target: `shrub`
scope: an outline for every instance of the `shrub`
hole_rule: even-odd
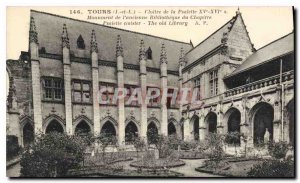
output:
[[[106,149],[108,146],[112,146],[117,147],[117,140],[116,136],[112,135],[108,133],[102,133],[97,137],[94,139],[99,142],[101,144],[102,158],[103,162],[106,163],[108,159],[104,156],[106,156]],[[110,157],[111,159],[113,158],[111,157]]]
[[[250,169],[250,171],[246,174],[250,177],[293,177],[295,176],[294,171],[294,161],[290,160],[281,161],[279,160],[267,160],[262,163],[257,165],[256,165]]]
[[[85,146],[84,142],[82,138],[78,136],[69,136],[65,134],[57,133],[51,133],[49,134],[43,134],[38,136],[36,141],[32,145],[32,146],[27,148],[22,155],[21,160],[21,176],[28,177],[59,177],[66,176],[68,170],[74,168],[79,167],[79,165],[83,160]]]
[[[198,147],[198,142],[194,141],[188,142],[183,141],[181,144],[181,149],[184,150],[192,150]]]
[[[165,158],[171,154],[172,150],[169,146],[168,139],[167,137],[162,135],[156,134],[155,133],[150,131],[148,134],[149,135],[148,140],[148,142],[155,145],[156,149],[157,149],[159,154],[159,158]],[[150,141],[152,142],[149,142]]]
[[[21,149],[21,148],[18,143],[18,137],[17,137],[13,135],[7,135],[6,138],[6,150],[7,160],[9,160],[13,158],[18,155]]]
[[[175,135],[172,135],[168,136],[168,142],[169,148],[173,149],[174,150],[178,150],[179,146],[182,144],[182,140],[180,139]]]
[[[137,156],[138,159],[139,157],[138,152],[140,151],[144,151],[142,150],[144,149],[146,145],[144,141],[144,140],[139,137],[135,137],[133,141],[133,144],[136,150]]]
[[[271,156],[277,159],[280,159],[285,157],[287,153],[288,149],[289,146],[287,142],[281,141],[279,142],[273,142],[269,143],[268,150]]]
[[[210,160],[214,161],[216,165],[217,167],[219,163],[223,158],[225,154],[223,149],[223,145],[224,137],[223,135],[214,133],[210,133],[207,139],[206,139],[209,146],[209,156]]]

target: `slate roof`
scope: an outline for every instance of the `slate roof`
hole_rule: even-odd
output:
[[[151,35],[144,34],[97,24],[65,17],[48,13],[31,10],[31,15],[34,19],[38,34],[39,48],[45,47],[47,53],[56,54],[62,54],[61,44],[62,44],[61,36],[63,28],[63,24],[66,24],[70,43],[70,49],[74,51],[77,47],[77,40],[80,34],[84,40],[86,53],[89,53],[90,49],[91,30],[95,30],[96,37],[99,51],[99,60],[115,61],[116,49],[117,35],[121,35],[124,53],[124,62],[126,63],[138,65],[140,40],[144,40],[146,51],[150,46],[152,50],[152,60],[147,62],[147,67],[160,68],[160,55],[162,42],[164,43],[167,51],[168,66],[168,70],[178,71],[180,51],[181,47],[187,52],[193,47],[188,43],[172,40]],[[91,55],[86,54],[88,58]]]
[[[221,41],[224,33],[229,33],[231,30],[231,28],[234,23],[238,17],[242,18],[240,13],[237,13],[234,17],[227,22],[217,30],[214,32],[204,40],[201,42],[186,54],[187,63],[188,65],[192,63],[205,55],[216,48],[221,45]]]
[[[264,46],[251,55],[235,70],[229,75],[226,78],[230,77],[249,69],[253,68],[270,61],[276,58],[286,54],[292,53],[294,50],[294,33],[292,32]]]

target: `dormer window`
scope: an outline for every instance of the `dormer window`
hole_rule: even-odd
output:
[[[149,47],[146,52],[147,58],[148,60],[152,60],[152,51],[150,47]]]
[[[80,49],[85,49],[85,45],[84,40],[80,34],[77,40],[77,48]]]

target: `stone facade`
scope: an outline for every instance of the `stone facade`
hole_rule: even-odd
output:
[[[284,140],[290,141],[293,135],[291,121],[293,114],[294,89],[293,66],[278,75],[277,71],[268,76],[245,83],[243,79],[237,81],[233,80],[238,76],[251,76],[250,71],[254,73],[259,67],[249,68],[235,75],[235,70],[244,66],[252,55],[268,51],[260,50],[255,50],[248,35],[241,13],[237,12],[233,18],[204,41],[195,47],[189,44],[157,37],[92,24],[45,13],[32,11],[29,36],[30,45],[28,53],[23,51],[18,61],[7,60],[7,70],[11,79],[8,105],[7,124],[9,128],[8,133],[18,136],[21,145],[27,145],[30,134],[46,133],[53,130],[64,132],[71,135],[81,130],[89,131],[96,136],[108,132],[117,136],[120,145],[125,145],[130,137],[126,135],[131,132],[147,140],[147,131],[151,128],[155,128],[159,134],[168,135],[172,133],[187,141],[195,140],[204,141],[209,132],[216,133],[226,133],[230,131],[238,131],[248,136],[250,145],[258,139],[265,138],[265,133],[255,131],[263,130],[268,131],[275,141]],[[164,100],[159,104],[150,105],[143,102],[138,105],[134,103],[126,104],[126,98],[118,100],[116,104],[99,104],[99,90],[104,86],[115,88],[141,88],[141,95],[146,97],[148,88],[199,88],[201,102],[196,104],[190,102],[171,106]],[[269,58],[273,62],[263,63],[268,60],[263,60],[255,65],[277,66],[280,59],[289,64],[294,62],[293,51]],[[258,112],[263,109],[272,112],[272,126],[265,118],[265,126],[257,129]],[[53,35],[45,32],[52,27],[42,27],[46,17],[50,21],[60,23],[61,31],[55,32],[58,26],[52,28]],[[111,93],[106,92],[106,99],[111,98]],[[89,32],[90,39],[87,39],[86,32]],[[230,121],[238,122],[233,126]],[[112,34],[104,38],[103,34]],[[84,26],[86,30],[79,31]],[[234,87],[231,83],[238,83]],[[73,39],[78,36],[77,41]]]

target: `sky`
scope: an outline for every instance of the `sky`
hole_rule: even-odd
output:
[[[116,7],[35,7],[7,7],[7,25],[6,29],[7,33],[7,59],[18,59],[21,51],[28,51],[28,37],[30,14],[30,9],[41,11],[64,16],[81,20],[84,20],[96,23],[102,23],[102,20],[87,20],[87,10],[112,9],[116,9]],[[239,8],[245,23],[251,40],[255,48],[257,49],[293,31],[293,14],[292,7],[239,7]],[[238,8],[238,7],[179,7],[185,10],[211,9],[219,9],[227,13],[212,15],[212,19],[208,21],[207,26],[202,26],[191,24],[187,26],[150,26],[146,25],[136,26],[126,26],[122,25],[116,27],[129,30],[153,35],[175,40],[186,42],[192,41],[193,45],[197,45],[198,44],[223,25],[233,17]],[[137,11],[144,12],[144,10],[152,10],[156,9],[160,10],[169,9],[167,10],[173,9],[178,10],[179,8],[175,7],[137,7],[133,8],[125,7],[117,7],[117,9],[125,9],[130,10],[136,9]],[[70,10],[74,9],[79,9],[85,14],[70,14]]]

